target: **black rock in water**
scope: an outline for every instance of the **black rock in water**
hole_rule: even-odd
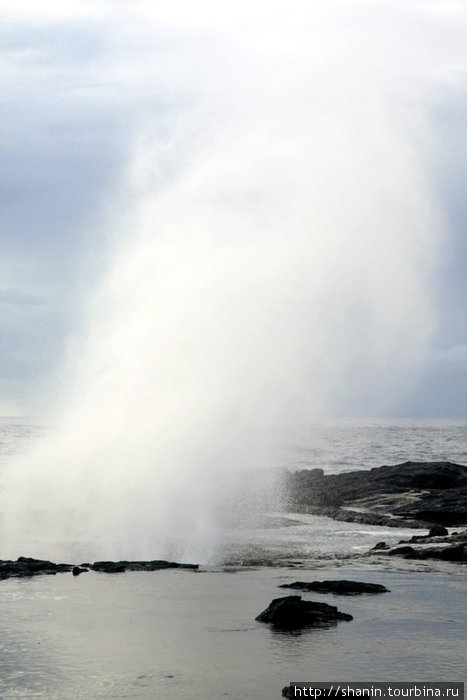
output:
[[[38,575],[53,575],[63,572],[71,572],[75,577],[90,569],[98,572],[111,573],[121,573],[127,570],[132,571],[154,571],[164,569],[178,569],[197,570],[200,566],[196,564],[186,564],[162,560],[142,561],[102,561],[91,564],[86,563],[79,566],[71,564],[58,564],[45,560],[40,560],[21,556],[17,561],[5,560],[0,560],[0,581],[11,577],[22,578]]]
[[[136,571],[154,571],[164,569],[175,569],[198,570],[200,565],[196,564],[172,562],[162,560],[152,560],[150,561],[135,561],[125,562],[127,570]]]
[[[408,540],[400,540],[397,544],[411,544],[415,543],[419,544],[440,543],[451,543],[458,539],[459,533],[457,532],[450,535],[449,534],[447,529],[441,526],[435,525],[437,526],[432,527],[427,535],[414,535]],[[432,534],[437,533],[439,534]]]
[[[186,564],[174,562],[170,562],[163,560],[141,561],[127,561],[125,560],[116,562],[110,561],[101,561],[93,563],[90,568],[96,571],[107,573],[120,573],[126,571],[153,571],[171,568],[195,570],[199,569],[199,565],[193,564]]]
[[[271,623],[278,627],[291,629],[308,626],[317,627],[322,627],[342,620],[349,621],[353,619],[351,615],[339,611],[336,606],[332,606],[324,603],[312,601],[303,601],[301,596],[288,596],[286,597],[274,599],[264,611],[258,615],[255,619],[260,622]]]
[[[442,526],[443,525],[436,524],[431,527],[428,534],[428,537],[432,537],[445,536],[449,535],[449,533],[446,527]]]
[[[421,560],[430,559],[460,563],[467,563],[467,531],[457,532],[447,536],[414,536],[407,542],[401,541],[399,546],[385,550],[370,550],[369,555],[399,556],[408,559]]]
[[[398,556],[396,555],[402,556],[411,555],[417,551],[411,546],[409,545],[405,545],[407,546],[402,546],[391,549],[386,552],[390,556]]]
[[[420,560],[431,559],[443,561],[447,561],[461,563],[467,563],[467,544],[460,543],[446,547],[440,547],[420,548],[416,549],[410,546],[398,547],[387,552],[388,555],[395,556],[401,556],[406,559],[413,559]]]
[[[56,564],[46,560],[42,560],[26,557],[19,557],[16,561],[6,560],[0,560],[0,579],[5,579],[13,577],[21,578],[30,577],[38,575],[54,575],[58,573],[71,571],[74,566],[67,564]]]
[[[107,573],[123,573],[126,569],[125,562],[102,561],[98,561],[91,565],[91,570]]]
[[[380,584],[371,583],[347,580],[326,580],[320,581],[306,582],[298,581],[291,584],[283,584],[278,587],[285,588],[291,588],[304,591],[312,591],[324,593],[333,593],[341,595],[357,595],[365,593],[374,594],[390,592],[384,585]]]

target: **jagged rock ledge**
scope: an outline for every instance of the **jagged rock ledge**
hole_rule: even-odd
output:
[[[402,464],[337,474],[325,475],[322,469],[305,470],[294,472],[284,472],[283,481],[287,502],[287,509],[292,512],[303,512],[331,517],[337,520],[395,527],[427,528],[434,524],[455,526],[467,524],[467,467],[449,462],[406,462]]]
[[[428,536],[414,536],[408,541],[401,540],[397,546],[391,548],[384,542],[380,542],[367,553],[367,555],[399,556],[405,559],[422,560],[428,559],[460,563],[467,563],[467,530],[460,532],[456,532],[446,536],[426,535]]]
[[[42,560],[25,557],[20,557],[16,561],[8,560],[0,560],[0,580],[11,578],[28,578],[38,575],[54,575],[58,573],[71,572],[75,576],[90,570],[106,573],[121,573],[125,571],[155,571],[165,569],[178,569],[197,570],[200,565],[171,562],[163,560],[139,561],[102,561],[91,564],[85,563],[79,566],[61,563],[57,564],[47,560]]]

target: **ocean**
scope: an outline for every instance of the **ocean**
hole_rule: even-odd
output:
[[[349,419],[345,420],[330,420],[304,425],[287,426],[284,432],[287,441],[281,441],[279,435],[274,446],[265,446],[264,451],[269,455],[268,466],[273,467],[282,466],[291,469],[322,468],[329,473],[376,467],[386,464],[394,464],[406,461],[440,461],[447,460],[463,464],[467,463],[467,419]],[[53,430],[53,419],[13,417],[0,417],[0,465],[30,447],[37,438]]]
[[[123,574],[86,573],[76,578],[69,574],[0,581],[0,698],[64,699],[152,698],[266,700],[281,697],[281,688],[291,681],[411,681],[426,682],[466,680],[463,646],[467,629],[465,567],[444,562],[410,562],[380,557],[356,557],[382,539],[391,544],[411,536],[414,531],[337,522],[327,518],[291,513],[269,513],[259,522],[246,522],[225,530],[223,549],[219,561],[202,566],[199,571],[127,572]],[[329,473],[414,460],[447,460],[467,464],[467,427],[464,421],[425,420],[336,421],[297,428],[292,440],[265,447],[271,467],[298,469],[320,467]],[[345,578],[382,583],[392,592],[375,596],[342,597],[319,594],[304,594],[305,598],[331,603],[355,618],[326,629],[282,633],[254,620],[273,598],[287,594],[277,588],[281,583],[322,578]],[[1,447],[0,468],[52,429],[49,421],[7,418],[0,421]],[[254,557],[270,562],[270,566],[246,565]]]

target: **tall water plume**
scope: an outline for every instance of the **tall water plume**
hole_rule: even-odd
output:
[[[215,558],[222,539],[216,516],[229,508],[230,490],[222,484],[222,475],[258,465],[260,449],[298,420],[305,421],[360,402],[379,412],[394,399],[422,356],[434,322],[429,284],[438,237],[435,207],[423,172],[423,102],[415,92],[410,106],[412,130],[404,128],[405,99],[416,83],[396,87],[379,43],[385,28],[373,21],[369,38],[359,25],[360,10],[352,17],[340,3],[313,3],[300,19],[284,11],[247,23],[244,7],[229,29],[214,16],[209,30],[152,15],[149,23],[129,23],[125,49],[113,47],[116,67],[128,59],[127,74],[132,75],[131,57],[141,39],[145,60],[140,70],[164,96],[172,82],[177,88],[163,130],[143,114],[127,175],[128,206],[109,248],[107,269],[90,296],[86,328],[72,343],[58,429],[8,469],[2,480],[5,498],[2,555],[121,557]],[[158,54],[154,44],[166,20],[172,45],[192,48]]]

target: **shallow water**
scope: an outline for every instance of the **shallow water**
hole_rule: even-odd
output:
[[[223,532],[222,563],[245,564],[256,559],[261,563],[265,562],[275,565],[286,565],[295,563],[300,566],[307,565],[315,567],[348,566],[368,568],[374,564],[382,568],[410,570],[446,570],[446,564],[442,562],[412,561],[373,555],[369,558],[358,558],[373,548],[377,542],[384,541],[391,546],[398,544],[402,540],[408,540],[414,535],[420,535],[421,531],[408,528],[395,528],[343,522],[320,516],[292,513],[281,514],[287,518],[288,526],[272,527],[263,526],[270,519],[273,524],[280,514],[271,514],[262,516],[260,525],[227,530]],[[450,533],[456,528],[449,528]]]
[[[0,699],[19,698],[76,699],[151,698],[269,700],[281,697],[281,689],[291,681],[459,681],[467,678],[463,647],[467,630],[465,568],[444,562],[413,562],[378,556],[353,558],[383,539],[392,545],[411,536],[415,531],[353,524],[302,514],[275,514],[268,523],[243,522],[241,527],[224,530],[219,560],[236,564],[256,558],[270,559],[283,567],[229,567],[228,573],[219,566],[193,571],[130,572],[116,575],[87,573],[76,578],[69,574],[0,581]],[[297,431],[297,441],[270,450],[270,465],[294,468],[320,467],[334,472],[414,459],[446,459],[466,463],[465,421],[382,421],[330,424]],[[350,578],[385,584],[392,592],[378,596],[338,597],[314,593],[303,597],[328,602],[353,615],[355,620],[325,629],[283,634],[253,620],[274,598],[288,593],[277,588],[280,583],[325,578]],[[0,421],[0,465],[27,448],[47,428],[24,419]]]
[[[347,568],[327,569],[324,578],[351,578],[384,583],[392,592],[375,596],[339,597],[314,593],[303,597],[328,602],[355,616],[353,622],[341,622],[335,627],[291,633],[278,632],[253,619],[274,598],[288,593],[277,588],[280,583],[323,578],[324,571],[261,568],[249,570],[188,572],[184,571],[132,572],[116,575],[88,573],[75,578],[70,574],[1,582],[0,597],[2,698],[159,698],[166,697],[196,700],[203,698],[270,699],[281,697],[281,688],[291,680],[404,681],[452,681],[466,678],[462,647],[466,631],[465,580],[461,571],[423,573],[368,570],[364,572]]]

